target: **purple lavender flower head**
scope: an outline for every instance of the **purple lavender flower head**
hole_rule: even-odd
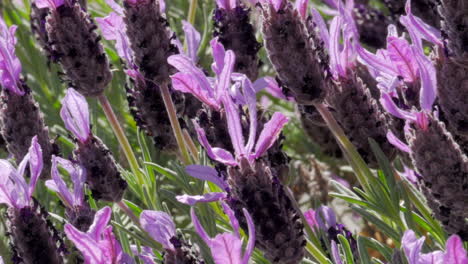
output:
[[[85,97],[72,88],[68,88],[66,95],[62,101],[62,108],[60,114],[65,124],[65,126],[69,131],[73,133],[78,140],[83,143],[87,141],[91,134],[90,126],[89,113],[89,109],[88,104]]]
[[[59,157],[53,156],[52,159],[52,172],[51,170],[52,179],[45,182],[46,186],[50,189],[57,193],[57,194],[65,205],[70,208],[84,205],[84,184],[86,180],[86,172],[84,168],[78,164],[68,160]],[[71,191],[69,190],[58,169],[58,164],[68,172],[73,183],[73,190]]]
[[[404,251],[409,264],[432,264],[439,263],[462,264],[468,264],[468,258],[466,250],[463,247],[463,243],[458,235],[453,235],[447,240],[445,252],[439,250],[427,253],[422,253],[421,251],[426,237],[417,238],[415,233],[411,230],[406,230],[402,238],[401,244]]]
[[[31,146],[28,153],[24,158],[16,170],[7,160],[0,160],[0,204],[5,204],[12,208],[20,209],[22,208],[31,206],[32,199],[32,195],[43,167],[42,150],[37,140],[37,137],[34,137],[31,142]],[[29,164],[30,178],[29,184],[25,181],[25,172]]]
[[[133,259],[128,255],[122,251],[122,248],[112,231],[112,226],[108,225],[111,218],[112,211],[110,207],[104,207],[95,214],[93,223],[87,232],[82,232],[70,224],[65,224],[65,232],[68,238],[73,242],[76,247],[82,254],[86,263],[91,264],[124,263],[129,264],[134,263]]]
[[[233,228],[233,233],[224,233],[216,235],[216,237],[212,238],[208,235],[196,216],[194,208],[191,209],[191,216],[195,229],[201,238],[203,239],[210,249],[214,260],[215,264],[233,263],[242,264],[248,264],[254,248],[255,246],[255,229],[253,221],[250,215],[246,209],[242,209],[247,222],[249,239],[244,254],[242,251],[242,242],[239,230],[239,225],[238,220],[234,217],[234,213],[230,207],[225,204],[222,204],[225,211],[228,216]]]
[[[17,26],[14,25],[8,28],[4,20],[0,16],[0,83],[3,88],[8,90],[18,95],[23,95],[24,93],[21,88],[20,76],[22,68],[21,63],[15,53],[15,46],[17,42],[15,35],[16,30]]]

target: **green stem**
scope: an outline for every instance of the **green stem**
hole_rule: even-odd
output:
[[[190,6],[189,9],[188,19],[187,19],[193,26],[195,22],[196,12],[198,4],[198,0],[191,0]]]
[[[173,102],[167,84],[161,85],[161,90],[165,106],[167,110],[172,128],[178,145],[182,155],[182,160],[185,165],[190,164],[190,157],[186,145],[184,141],[183,133],[178,120],[176,110]]]
[[[119,122],[106,96],[103,94],[98,97],[98,99],[105,114],[113,130],[128,161],[132,171],[137,177],[137,179],[142,187],[144,184],[144,180],[139,170],[139,165],[137,159],[127,138],[124,131]]]
[[[139,227],[140,227],[140,224],[139,219],[127,205],[122,200],[118,202],[117,203],[117,204],[120,208],[126,215],[130,217],[130,218],[134,223],[136,225]]]

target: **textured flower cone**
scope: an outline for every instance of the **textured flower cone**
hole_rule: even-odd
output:
[[[437,69],[438,89],[438,102],[443,113],[444,118],[448,125],[448,129],[455,135],[461,137],[468,138],[468,105],[466,102],[466,96],[468,92],[468,64],[464,66],[458,64],[449,58],[445,58],[443,62],[439,63]]]
[[[407,140],[411,148],[412,152],[411,156],[414,166],[421,175],[427,199],[434,212],[437,219],[441,221],[447,232],[459,234],[465,241],[468,240],[468,224],[464,219],[468,217],[468,205],[466,202],[468,199],[468,159],[461,151],[457,143],[455,142],[443,123],[431,116],[429,119],[429,127],[425,130],[417,128],[411,129],[411,134],[407,136]]]
[[[100,37],[95,33],[96,26],[88,14],[83,11],[79,4],[69,6],[65,4],[52,11],[47,18],[47,22],[46,27],[51,48],[51,56],[58,59],[73,87],[79,92],[85,96],[97,96],[101,95],[106,87],[112,79],[112,75],[107,57],[100,42]]]
[[[112,202],[120,202],[128,184],[122,178],[115,161],[110,152],[101,140],[92,135],[85,143],[77,142],[78,147],[74,152],[76,159],[86,170],[87,179],[86,181],[92,193],[94,199]]]
[[[145,79],[155,81],[158,85],[170,83],[170,75],[175,73],[175,69],[167,63],[167,58],[172,55],[178,54],[178,50],[176,46],[171,43],[171,39],[175,38],[175,34],[169,29],[168,23],[164,15],[160,11],[158,0],[149,0],[145,1],[140,1],[136,4],[131,4],[124,0],[125,14],[124,20],[127,27],[127,34],[131,43],[131,48],[134,52],[134,58],[135,62]]]
[[[289,1],[283,9],[278,12],[270,5],[265,4],[262,6],[263,22],[262,30],[264,35],[265,45],[270,60],[278,74],[279,80],[282,86],[295,97],[296,101],[301,104],[311,104],[324,96],[323,81],[326,75],[326,70],[324,69],[319,54],[324,51],[319,42],[317,44],[313,35],[316,32],[309,32],[297,12]]]
[[[369,6],[365,4],[356,4],[353,12],[353,16],[357,25],[360,41],[365,44],[371,47],[376,48],[383,48],[386,44],[386,38],[387,26],[392,23],[388,16],[385,15],[380,11]]]
[[[412,0],[411,3],[412,11],[414,15],[424,20],[428,24],[437,28],[440,28],[440,17],[437,11],[436,2],[439,0]],[[384,0],[384,2],[393,17],[394,21],[398,21],[400,15],[405,15],[405,8],[406,0]]]
[[[206,136],[208,140],[212,145],[214,147],[222,148],[232,152],[230,153],[234,152],[231,142],[225,139],[230,138],[227,125],[226,117],[224,112],[215,111],[209,107],[205,107],[197,112],[197,121],[201,128],[205,129]]]
[[[46,18],[49,12],[49,8],[38,8],[34,2],[31,3],[30,23],[31,31],[36,36],[37,42],[43,50],[48,59],[55,61],[55,59],[51,57],[51,48],[49,42],[49,38],[47,34],[46,27]]]
[[[40,263],[48,263],[53,264],[64,263],[60,252],[64,250],[57,247],[57,244],[63,245],[63,243],[58,236],[56,231],[47,218],[47,213],[42,211],[37,204],[32,206],[20,209],[14,208],[9,208],[7,214],[10,224],[10,234],[12,239],[13,249],[15,254],[14,259],[15,263],[33,264]]]
[[[129,104],[130,110],[138,126],[145,131],[152,139],[157,149],[168,151],[172,151],[178,148],[177,143],[173,135],[171,125],[164,103],[159,87],[152,82],[133,81],[129,84],[134,88],[127,88],[127,100]],[[184,98],[178,93],[172,96],[173,100],[179,105],[183,104]]]
[[[328,127],[322,122],[324,122],[320,115],[313,106],[306,106],[304,107],[300,107],[299,111],[301,123],[306,134],[313,142],[319,146],[321,151],[326,155],[332,157],[339,158],[343,158],[342,152],[339,146]]]
[[[232,167],[228,170],[231,193],[230,206],[234,209],[242,227],[246,229],[247,225],[242,213],[242,208],[246,208],[252,216],[255,225],[256,235],[256,246],[264,251],[265,257],[274,263],[283,263],[287,264],[300,263],[304,255],[304,247],[306,243],[303,232],[303,225],[300,220],[299,214],[294,207],[284,188],[277,178],[273,177],[269,168],[264,165],[262,161],[257,161],[253,168],[245,159],[241,161],[240,167]]]
[[[219,37],[219,40],[227,50],[233,50],[236,55],[236,59],[234,71],[245,74],[252,80],[256,80],[258,76],[259,60],[257,54],[261,47],[261,44],[256,39],[254,29],[252,25],[249,21],[249,16],[250,10],[241,4],[233,9],[228,10],[220,8],[216,8],[213,17],[215,29],[214,34],[215,37]]]
[[[440,0],[438,9],[442,20],[442,30],[447,41],[446,44],[450,55],[453,56],[456,61],[465,65],[468,65],[468,3],[463,0]]]
[[[386,139],[386,135],[389,128],[390,117],[382,111],[377,101],[373,99],[368,88],[363,83],[361,79],[354,74],[350,73],[348,80],[342,78],[342,82],[330,86],[330,90],[327,96],[327,100],[332,107],[334,116],[343,129],[345,133],[366,162],[371,166],[377,166],[377,161],[371,149],[368,139],[373,138],[379,145],[382,150],[390,160],[394,155],[394,149]]]
[[[93,222],[95,213],[97,213],[92,209],[90,208],[88,204],[86,204],[82,206],[77,206],[72,209],[68,208],[66,208],[66,216],[70,224],[71,224],[81,231],[84,232],[88,231],[89,228]]]
[[[200,254],[192,245],[178,238],[174,237],[171,238],[171,242],[174,246],[176,250],[166,250],[164,254],[164,264],[203,264],[205,263]]]
[[[378,83],[375,79],[370,73],[368,69],[365,65],[358,63],[356,68],[355,69],[357,75],[368,88],[372,96],[375,100],[379,100],[380,98],[380,89],[377,87]]]
[[[37,135],[39,144],[41,145],[43,154],[44,168],[41,178],[49,178],[49,174],[51,166],[51,158],[53,154],[57,155],[59,151],[57,146],[49,140],[48,129],[45,125],[43,117],[38,105],[34,100],[32,96],[31,91],[24,83],[22,88],[25,92],[24,96],[17,95],[5,89],[2,90],[0,116],[1,132],[7,144],[8,152],[13,155],[18,162],[22,160],[27,153],[31,144],[31,139]]]

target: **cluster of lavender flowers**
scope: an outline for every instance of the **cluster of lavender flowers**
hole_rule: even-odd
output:
[[[308,8],[308,0],[263,0],[244,2],[237,0],[215,0],[213,39],[209,43],[213,60],[210,71],[201,66],[198,56],[202,35],[188,22],[182,21],[185,40],[184,46],[169,25],[164,0],[123,0],[123,6],[112,0],[105,1],[113,11],[105,17],[93,19],[88,12],[85,0],[36,0],[31,7],[31,25],[45,56],[63,69],[67,86],[60,115],[75,147],[70,158],[63,158],[57,145],[51,140],[41,112],[22,74],[22,65],[16,54],[16,26],[9,27],[0,18],[0,83],[2,88],[0,116],[1,132],[8,151],[17,163],[0,159],[0,204],[6,204],[13,263],[65,263],[70,254],[77,254],[78,263],[136,263],[137,258],[145,263],[208,263],[212,259],[216,264],[252,262],[255,247],[271,263],[300,264],[306,255],[307,236],[304,231],[311,228],[335,264],[345,263],[340,254],[341,236],[348,241],[355,261],[360,261],[356,237],[343,225],[338,222],[332,209],[325,206],[302,213],[286,181],[289,174],[289,156],[282,150],[283,128],[291,119],[280,112],[269,113],[257,107],[257,94],[262,91],[295,104],[307,133],[338,159],[342,158],[339,145],[333,140],[319,109],[330,112],[363,159],[371,168],[377,168],[380,162],[372,150],[369,138],[376,141],[387,158],[393,161],[397,155],[401,156],[406,170],[418,175],[413,183],[421,190],[434,214],[449,235],[444,251],[421,252],[425,237],[418,239],[412,230],[406,230],[401,239],[401,249],[405,257],[396,256],[394,262],[468,264],[468,258],[462,242],[468,240],[468,108],[463,96],[468,90],[465,74],[468,66],[468,5],[461,0],[444,0],[430,4],[425,1],[384,1],[393,15],[387,17],[364,1],[325,0],[326,8]],[[173,129],[177,121],[195,137],[210,159],[212,166],[185,164],[185,172],[193,178],[210,182],[212,192],[196,195],[179,193],[175,200],[191,207],[190,218],[197,235],[209,250],[210,256],[202,255],[199,245],[184,236],[168,212],[149,210],[129,213],[136,227],[162,247],[157,248],[137,243],[130,245],[132,252],[125,252],[110,223],[113,209],[109,206],[97,207],[87,200],[112,203],[128,210],[123,200],[128,185],[116,160],[103,141],[92,132],[87,98],[105,98],[104,92],[113,78],[110,64],[97,32],[99,27],[104,39],[114,43],[127,77],[126,88],[129,109],[138,125],[152,138],[157,149],[173,155],[181,143]],[[203,226],[195,209],[199,202],[220,205],[233,231],[211,237]],[[59,197],[65,211],[63,233],[50,219],[50,214],[33,195],[40,180]],[[262,48],[250,19],[255,10],[261,15],[261,32],[267,54],[277,77],[259,77],[261,62],[258,53]],[[174,102],[176,119],[172,119],[167,100]],[[319,11],[332,17],[327,23]]]

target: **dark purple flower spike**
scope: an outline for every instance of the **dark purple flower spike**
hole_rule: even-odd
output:
[[[79,4],[73,1],[57,0],[36,0],[36,6],[39,8],[49,8],[46,27],[52,58],[57,59],[64,70],[70,83],[82,94],[89,97],[96,97],[102,94],[112,79],[112,75],[108,59],[100,42],[100,38],[95,31],[96,27],[91,17],[82,8]]]
[[[161,244],[165,250],[164,257],[164,263],[180,263],[203,264],[204,262],[200,254],[197,249],[176,234],[176,227],[170,216],[164,212],[144,210],[140,216],[140,223],[142,227],[153,239]]]
[[[237,0],[233,1],[221,0],[217,0],[216,3],[217,6],[214,12],[213,18],[215,27],[214,32],[214,37],[218,37],[219,42],[228,50],[232,50],[236,55],[236,62],[234,67],[234,71],[247,75],[249,79],[253,80],[257,79],[259,64],[260,62],[257,54],[262,45],[256,41],[254,29],[249,20],[250,9],[245,6],[241,1]]]
[[[34,137],[31,142],[31,146],[16,170],[7,160],[0,160],[0,204],[5,204],[8,206],[7,217],[9,221],[9,229],[15,254],[15,258],[27,263],[63,263],[63,259],[61,255],[63,248],[56,248],[62,245],[57,233],[54,228],[47,219],[48,215],[32,196],[43,167],[43,162],[42,149],[38,142],[38,138]],[[26,181],[26,171],[29,166],[30,179],[28,184]]]
[[[108,149],[101,140],[93,135],[90,128],[89,113],[88,105],[84,96],[80,94],[72,88],[69,88],[62,102],[62,108],[60,114],[65,124],[65,126],[76,138],[76,148],[74,152],[75,160],[86,169],[86,182],[90,188],[95,199],[113,202],[120,202],[128,184],[122,178],[114,158]]]
[[[19,163],[24,158],[27,153],[32,138],[36,136],[42,147],[44,159],[45,173],[41,176],[47,179],[50,166],[51,155],[58,152],[55,145],[50,142],[48,132],[48,128],[45,126],[43,116],[38,105],[32,96],[31,90],[21,78],[22,65],[15,53],[15,47],[17,40],[15,36],[16,26],[11,26],[9,29],[1,17],[0,20],[0,86],[2,87],[0,104],[1,108],[0,112],[1,132],[3,137],[7,144],[7,149]]]
[[[52,172],[51,170],[52,180],[45,181],[48,188],[56,192],[66,207],[66,217],[70,223],[81,231],[87,231],[94,218],[95,211],[91,209],[89,205],[84,198],[84,186],[86,179],[86,170],[78,164],[72,161],[53,156],[52,159]],[[69,173],[73,186],[73,191],[70,192],[58,169],[58,164]]]
[[[249,239],[244,253],[242,250],[242,241],[239,232],[239,228],[238,219],[234,216],[234,212],[230,207],[223,203],[223,207],[230,220],[233,229],[233,233],[225,233],[219,234],[212,238],[208,235],[199,221],[196,215],[194,208],[191,209],[191,216],[195,229],[201,238],[203,239],[210,249],[215,264],[233,263],[244,264],[248,264],[254,249],[256,240],[255,227],[252,218],[246,209],[241,210],[247,222]]]
[[[83,255],[85,263],[107,264],[112,263],[133,264],[134,260],[127,254],[122,251],[122,248],[112,231],[112,226],[108,225],[111,218],[112,211],[110,207],[104,207],[96,213],[92,224],[87,232],[80,231],[77,228],[70,224],[65,224],[65,232],[68,238],[73,242],[75,246]]]

